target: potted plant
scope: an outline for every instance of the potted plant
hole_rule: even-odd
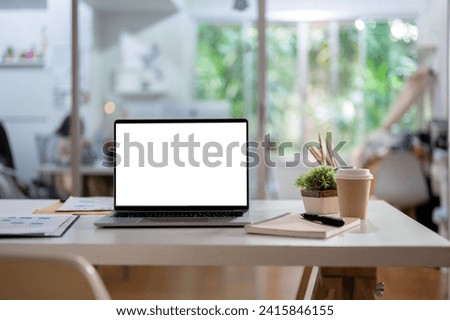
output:
[[[308,212],[319,214],[329,214],[338,212],[338,206],[337,189],[335,175],[335,168],[330,166],[322,165],[309,169],[306,173],[299,176],[295,183],[297,186],[301,188],[301,194],[303,198],[305,209]]]

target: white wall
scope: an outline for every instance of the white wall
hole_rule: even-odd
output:
[[[93,32],[95,36],[92,66],[92,88],[91,119],[97,123],[102,123],[104,119],[103,106],[105,102],[110,100],[114,101],[119,108],[127,111],[130,117],[168,117],[183,113],[191,103],[193,86],[192,71],[193,65],[194,25],[186,13],[180,12],[164,17],[159,13],[118,13],[96,12],[94,16],[94,28]],[[126,33],[144,45],[150,45],[155,44],[159,47],[161,67],[164,76],[163,85],[165,89],[163,94],[155,95],[120,95],[114,88],[117,75],[121,68],[123,57],[121,56],[120,39],[121,33]]]
[[[36,176],[36,170],[39,165],[38,160],[38,151],[35,142],[36,134],[47,134],[55,131],[63,118],[70,112],[71,42],[71,26],[70,1],[47,0],[47,6],[38,9],[0,10],[0,53],[4,52],[7,47],[11,46],[20,51],[29,49],[33,47],[41,52],[45,46],[44,64],[40,67],[0,67],[0,119],[5,126],[9,139],[18,176],[21,181],[26,183]],[[84,6],[80,4],[80,20],[81,32],[85,33],[84,26],[89,26],[89,17]],[[85,49],[89,44],[89,37],[84,37],[80,47]],[[90,76],[82,71],[82,79],[86,79]],[[60,94],[56,95],[54,90],[59,90]]]
[[[42,131],[52,125],[52,121],[50,105],[51,99],[50,80],[48,70],[43,67],[0,67],[0,119],[3,123],[7,132],[18,176],[23,181],[28,180],[35,175],[35,170],[37,166],[37,152],[34,142],[34,137],[37,132]],[[24,50],[28,50],[32,47],[41,52],[43,48],[43,41],[46,34],[41,31],[49,27],[48,20],[48,13],[45,9],[0,10],[0,51],[2,55],[8,46],[12,46],[17,54]]]
[[[447,34],[447,26],[446,17],[448,8],[446,0],[434,0],[428,2],[425,11],[419,16],[418,23],[419,32],[418,49],[424,53],[423,62],[425,65],[430,66],[437,76],[436,85],[433,90],[432,113],[433,119],[447,120],[447,112],[446,97],[448,89],[447,84],[447,57],[446,55],[448,43]]]
[[[83,2],[79,2],[80,88],[83,96],[90,97],[85,101],[81,100],[80,112],[85,124],[87,137],[93,139],[103,119],[103,103],[108,100],[117,100],[119,105],[126,106],[132,112],[158,117],[181,113],[185,105],[190,105],[191,99],[194,33],[192,23],[186,14],[180,13],[171,16],[163,13],[123,13],[109,14],[97,12]],[[0,10],[0,53],[4,52],[9,45],[19,50],[25,50],[33,47],[42,52],[45,43],[47,43],[43,67],[26,68],[0,68],[0,119],[4,123],[8,133],[18,175],[23,182],[27,182],[37,175],[38,160],[35,139],[36,134],[47,134],[53,132],[65,116],[70,113],[71,101],[70,95],[71,85],[71,1],[47,0],[47,7],[30,9]],[[113,88],[114,75],[121,63],[119,36],[124,31],[129,33],[148,44],[155,43],[160,47],[167,89],[163,96],[123,97],[117,95]]]

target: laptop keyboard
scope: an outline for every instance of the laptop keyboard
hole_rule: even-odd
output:
[[[187,212],[179,211],[163,211],[139,212],[133,211],[131,212],[115,212],[113,216],[122,218],[125,217],[148,218],[148,217],[165,218],[198,218],[221,217],[237,217],[242,216],[242,212],[230,211],[191,211]]]

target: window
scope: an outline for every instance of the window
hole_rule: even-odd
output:
[[[344,151],[348,154],[363,141],[364,137],[379,128],[405,81],[417,69],[415,43],[418,31],[413,22],[397,20],[387,21],[354,21],[294,23],[269,23],[266,30],[267,48],[267,130],[279,141],[292,141],[296,147],[307,141],[317,140],[317,134],[332,131],[336,139],[349,141]],[[200,23],[198,27],[198,46],[195,73],[197,99],[225,99],[231,102],[234,117],[246,116],[255,120],[256,57],[257,39],[255,26],[221,25],[210,23]],[[413,108],[398,126],[415,130],[415,112]],[[306,88],[304,96],[301,87]]]

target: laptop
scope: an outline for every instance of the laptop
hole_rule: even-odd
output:
[[[246,119],[213,119],[153,120],[116,120],[114,124],[114,135],[115,147],[112,151],[114,162],[114,212],[94,222],[96,226],[103,227],[240,227],[250,223],[249,211],[249,193],[248,140],[248,124]]]

